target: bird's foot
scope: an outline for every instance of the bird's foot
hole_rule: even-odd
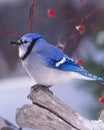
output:
[[[53,92],[48,88],[52,86],[47,86],[39,84],[36,84],[31,87],[31,91],[39,92],[37,91],[42,90],[49,93],[49,94],[53,95]]]

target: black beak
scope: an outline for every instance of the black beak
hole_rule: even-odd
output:
[[[14,45],[18,44],[14,41],[10,41],[12,42],[9,42],[9,44]]]
[[[17,45],[17,46],[21,45],[21,42],[19,41],[12,41],[8,43],[12,45]]]

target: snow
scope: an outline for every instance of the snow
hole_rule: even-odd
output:
[[[76,117],[77,121],[76,119],[77,124],[82,124],[82,126],[85,126],[83,127],[89,130],[104,130],[104,122],[101,120],[96,121],[98,120],[89,120],[83,117],[77,113],[76,112],[77,118]]]

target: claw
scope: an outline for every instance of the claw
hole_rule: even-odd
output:
[[[53,92],[48,88],[52,86],[47,86],[39,84],[37,84],[31,87],[31,91],[39,92],[37,91],[42,90],[49,93],[49,94],[53,95]]]

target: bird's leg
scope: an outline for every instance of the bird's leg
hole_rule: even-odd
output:
[[[47,86],[39,84],[36,84],[31,87],[31,91],[36,91],[36,92],[40,90],[42,90],[51,94],[52,96],[53,94],[53,92],[48,88],[52,86]]]

